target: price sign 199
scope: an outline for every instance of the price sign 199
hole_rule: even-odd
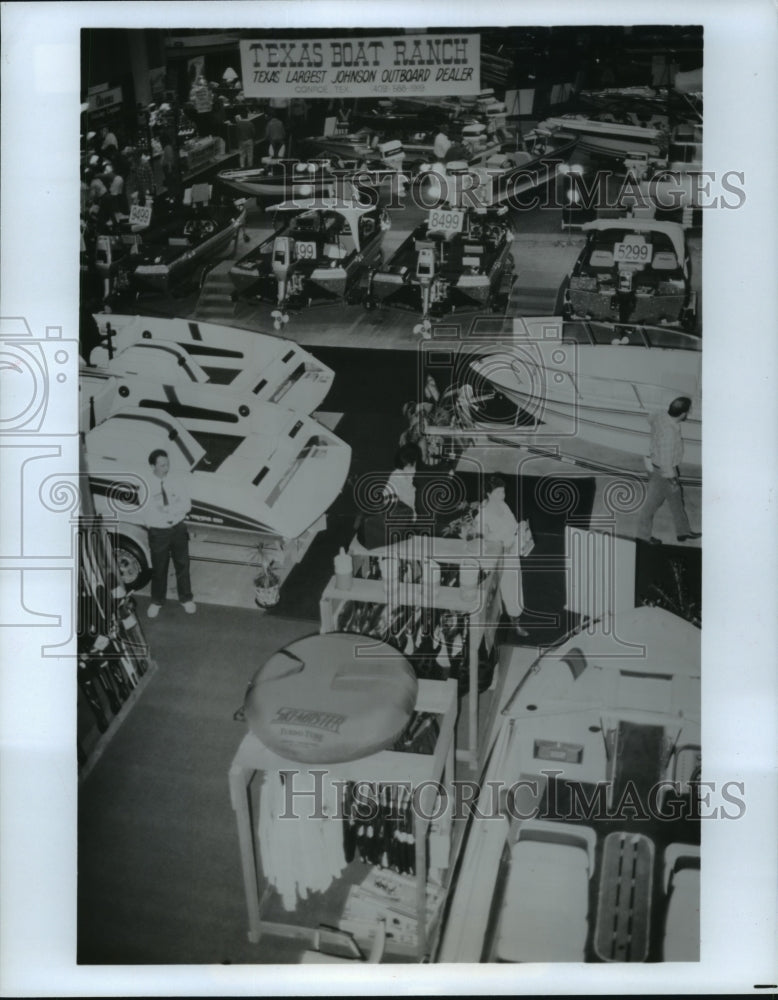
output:
[[[298,241],[295,245],[295,253],[297,259],[307,259],[311,260],[316,258],[316,243],[312,241]]]

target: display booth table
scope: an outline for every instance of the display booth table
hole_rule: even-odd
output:
[[[444,839],[442,870],[448,868],[451,829],[450,822],[454,772],[454,731],[457,709],[457,685],[453,680],[442,682],[421,680],[418,684],[414,713],[433,713],[438,720],[438,736],[432,753],[414,753],[386,749],[346,763],[299,764],[272,752],[251,730],[243,739],[229,769],[229,782],[231,803],[236,815],[248,919],[248,940],[256,944],[265,932],[299,939],[307,948],[315,941],[316,928],[268,918],[267,912],[274,893],[268,873],[263,866],[257,826],[258,809],[252,787],[255,778],[270,772],[324,771],[329,782],[373,782],[377,785],[408,783],[413,790],[427,783],[445,791],[450,805],[436,822],[436,837]],[[420,958],[426,956],[429,930],[427,907],[429,862],[428,837],[431,819],[429,805],[413,812],[413,835],[415,839],[416,919],[414,956]],[[397,651],[388,645],[371,641],[371,654],[397,657]],[[394,949],[407,956],[409,948],[388,935],[386,951]],[[302,641],[309,644],[316,639],[325,647],[328,636],[314,636]],[[344,875],[354,864],[371,871],[363,862],[352,860],[345,866]],[[356,648],[369,640],[353,634],[356,661]],[[340,915],[327,913],[327,924],[336,924]],[[438,841],[436,866],[440,864],[440,845]],[[369,938],[371,927],[365,927],[365,935]]]

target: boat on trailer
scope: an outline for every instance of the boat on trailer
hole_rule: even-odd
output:
[[[444,205],[428,212],[426,220],[418,225],[403,242],[387,263],[370,274],[365,304],[368,309],[383,306],[409,310],[420,314],[421,320],[414,330],[426,337],[430,335],[432,320],[454,312],[487,311],[499,307],[501,299],[506,305],[514,275],[513,234],[505,207],[490,208],[452,207]]]
[[[363,205],[352,198],[348,201],[336,199],[313,199],[285,201],[273,208],[283,221],[278,230],[233,265],[229,273],[238,294],[274,303],[278,307],[273,315],[276,330],[289,319],[287,309],[326,302],[359,301],[363,296],[369,268],[381,262],[383,233],[392,225],[386,211],[376,205]]]
[[[700,629],[660,607],[640,607],[590,623],[531,664],[508,697],[492,731],[475,810],[471,812],[455,864],[434,956],[436,962],[629,962],[699,959],[699,808],[695,789],[701,767]],[[679,934],[676,914],[687,912],[690,920]],[[520,674],[518,650],[507,668]],[[676,877],[686,868],[684,884]]]
[[[197,184],[186,190],[181,201],[164,196],[154,202],[152,223],[140,234],[133,252],[123,258],[124,280],[115,282],[116,294],[151,292],[168,294],[189,281],[206,265],[237,241],[245,225],[246,215],[245,199],[214,196],[210,184]]]
[[[681,326],[691,332],[697,327],[697,294],[692,285],[691,256],[683,226],[676,222],[625,216],[620,218],[594,220],[581,226],[586,242],[569,277],[563,283],[563,315],[567,318],[582,317],[588,319]]]
[[[311,413],[324,401],[334,381],[334,372],[294,342],[273,335],[231,326],[178,318],[170,319],[136,315],[109,314],[94,315],[103,344],[92,349],[87,360],[92,366],[103,367],[131,347],[136,348],[130,358],[136,374],[163,373],[167,381],[220,385],[234,392],[245,392],[259,401],[275,403],[300,412]]]

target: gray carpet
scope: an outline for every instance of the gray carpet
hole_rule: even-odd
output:
[[[245,724],[231,720],[234,710],[242,705],[246,685],[255,670],[278,648],[317,629],[312,624],[249,612],[202,605],[191,619],[175,601],[168,604],[155,622],[146,620],[144,600],[142,622],[158,667],[139,701],[79,790],[78,962],[88,964],[268,963],[294,961],[292,946],[275,937],[253,946],[246,939],[247,922],[235,819],[230,805],[227,772],[245,730]]]

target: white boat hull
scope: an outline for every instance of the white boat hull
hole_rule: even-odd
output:
[[[545,434],[552,438],[576,438],[596,446],[646,456],[650,449],[650,414],[665,409],[671,400],[682,395],[692,398],[692,410],[681,428],[684,442],[684,466],[701,468],[701,351],[655,348],[616,344],[579,344],[562,342],[561,339],[545,341],[537,339],[496,347],[470,365],[479,378],[490,384],[538,422],[528,430],[536,439]],[[512,428],[509,436],[518,436]]]
[[[212,416],[180,415],[180,419],[152,405],[119,409],[85,435],[86,463],[97,512],[134,524],[147,524],[146,505],[154,482],[147,458],[155,448],[164,448],[169,454],[171,473],[187,479],[193,506],[187,520],[220,528],[245,530],[288,539],[298,538],[324,515],[341,491],[350,468],[351,448],[314,420],[266,403],[255,422],[248,415],[242,432],[232,423]]]
[[[107,314],[96,314],[95,318],[101,335],[111,344],[111,349],[102,346],[94,349],[87,360],[93,365],[106,366],[110,356],[139,343],[176,344],[185,351],[192,363],[212,381],[237,392],[248,392],[260,401],[272,402],[303,413],[311,413],[323,402],[334,380],[334,372],[292,341],[260,332],[193,320]],[[179,372],[180,380],[186,380],[190,377],[183,367]]]

